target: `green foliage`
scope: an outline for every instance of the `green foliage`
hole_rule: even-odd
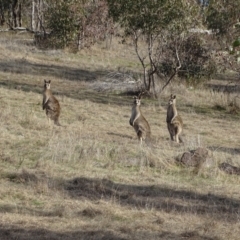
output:
[[[178,44],[179,57],[181,60],[181,68],[178,73],[178,77],[186,80],[187,84],[192,86],[196,86],[204,81],[208,79],[214,74],[216,73],[216,67],[215,63],[211,58],[211,53],[208,49],[204,44],[203,39],[197,34],[192,34],[183,39],[182,40],[178,38],[179,46]],[[164,53],[161,59],[158,64],[158,75],[171,76],[173,73],[176,65],[175,54],[175,49],[174,47],[176,43],[176,38],[175,40],[169,41],[167,45]]]
[[[51,37],[52,45],[54,45],[57,47],[64,47],[68,45],[69,43],[75,39],[79,28],[77,21],[76,15],[73,12],[72,8],[75,1],[73,0],[56,0],[55,2],[51,4],[48,10],[47,15],[47,26],[51,31]]]
[[[233,47],[235,48],[240,46],[240,38],[236,39],[233,43]]]
[[[183,42],[181,51],[180,51],[182,62],[182,76],[184,76],[188,79],[191,78],[195,78],[200,80],[203,77],[207,77],[209,78],[215,71],[215,69],[212,64],[211,59],[210,53],[207,48],[203,46],[202,39],[197,35],[194,35],[190,36]],[[181,71],[179,74],[181,75]]]
[[[91,46],[97,41],[105,39],[106,37],[113,28],[112,21],[108,16],[108,9],[107,4],[105,0],[94,1],[88,0],[83,0],[79,1],[75,0],[66,0],[68,1],[61,0],[59,1],[55,0],[54,2],[49,0],[49,7],[47,13],[46,19],[47,27],[51,32],[51,37],[52,45],[59,47],[65,47],[69,45],[79,48],[77,49]]]
[[[240,44],[239,38],[240,36],[239,11],[240,13],[240,1],[232,0],[224,1],[212,0],[205,14],[205,23],[209,29],[213,30],[214,35],[218,41],[221,50],[225,52],[225,55],[216,56],[215,58],[218,62],[219,69],[224,72],[225,70],[230,69],[234,71],[239,73],[240,69],[238,61],[239,61],[239,51],[238,51]],[[229,49],[228,53],[226,53],[226,49]],[[219,51],[219,47],[217,50]]]
[[[0,0],[0,25],[4,25],[5,21],[6,23],[5,15],[9,9],[10,7],[10,5],[9,0]]]
[[[213,31],[219,35],[227,35],[231,34],[231,35],[236,33],[238,34],[240,33],[240,29],[235,27],[235,24],[239,22],[240,2],[240,1],[232,0],[225,1],[211,0],[206,12],[206,16],[205,23],[206,23],[208,28],[213,30]]]
[[[188,10],[193,9],[189,5],[186,9],[185,1],[163,0],[139,0],[135,1],[127,0],[122,0],[118,1],[112,0],[107,0],[109,5],[109,13],[111,17],[113,17],[114,21],[120,23],[122,27],[124,27],[126,31],[132,31],[141,30],[145,34],[150,34],[157,33],[165,29],[169,28],[170,24],[175,26],[171,29],[176,31],[176,30],[184,28],[183,22],[186,18]]]
[[[107,0],[109,5],[109,13],[115,22],[118,22],[125,29],[125,36],[132,36],[133,41],[136,52],[143,68],[144,82],[146,89],[149,90],[155,86],[155,77],[156,73],[160,79],[162,75],[172,78],[175,74],[177,67],[182,59],[179,61],[177,56],[180,50],[181,52],[180,46],[186,35],[188,29],[197,25],[198,21],[195,17],[199,10],[198,5],[191,1],[182,0],[178,1],[174,0],[136,0],[138,1],[124,0],[117,1],[113,0]],[[145,48],[145,51],[139,48],[139,41],[141,34],[146,41],[145,46],[140,48]],[[171,81],[165,79],[166,85]]]

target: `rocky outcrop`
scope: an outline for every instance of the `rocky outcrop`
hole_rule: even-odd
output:
[[[187,167],[198,167],[202,166],[203,163],[208,159],[209,155],[209,150],[205,148],[200,147],[195,150],[189,151],[190,152],[185,152],[181,155],[183,156],[178,157],[177,160],[179,163]]]

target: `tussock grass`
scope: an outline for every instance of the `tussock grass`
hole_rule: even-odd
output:
[[[153,140],[148,144],[139,145],[136,134],[128,122],[131,114],[132,97],[117,91],[105,91],[97,92],[95,86],[112,72],[117,72],[120,66],[132,69],[134,57],[131,52],[114,42],[114,51],[95,47],[90,50],[75,54],[64,51],[41,51],[30,45],[10,41],[0,41],[1,56],[0,83],[0,129],[1,133],[0,146],[0,214],[0,231],[2,239],[44,239],[173,239],[238,239],[240,223],[239,177],[226,175],[218,169],[218,164],[225,161],[238,166],[240,153],[239,114],[232,115],[228,111],[227,95],[207,89],[191,89],[179,84],[169,86],[159,99],[142,98],[142,110],[151,127]],[[177,95],[177,105],[184,122],[184,145],[170,142],[165,120],[167,99],[172,92]],[[59,121],[64,127],[49,126],[45,113],[41,108],[43,82],[45,78],[52,80],[52,91],[58,99],[62,109]],[[177,166],[174,159],[185,151],[196,149],[198,147],[207,147],[211,152],[211,161],[198,171]],[[18,53],[13,53],[13,47],[19,49]]]

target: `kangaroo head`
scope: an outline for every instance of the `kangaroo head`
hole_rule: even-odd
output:
[[[144,93],[145,92],[141,92],[137,95],[139,96],[135,96],[133,97],[134,99],[134,105],[139,106],[141,105],[141,98]]]
[[[44,88],[46,89],[50,89],[50,86],[51,80],[46,81],[48,80],[44,80]]]
[[[169,101],[169,105],[176,104],[176,95],[171,94]]]
[[[133,104],[137,106],[140,106],[141,104],[141,99],[140,99],[136,96],[132,97],[134,98],[134,100]]]

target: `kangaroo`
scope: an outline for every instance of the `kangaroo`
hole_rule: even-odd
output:
[[[44,85],[43,98],[42,107],[44,111],[46,108],[46,114],[48,118],[49,123],[50,125],[50,119],[53,120],[55,125],[60,126],[61,126],[59,122],[60,109],[60,105],[58,100],[54,97],[51,90],[50,91],[50,86],[51,80],[44,80]]]
[[[134,96],[134,100],[133,104],[131,117],[129,121],[130,125],[134,128],[136,132],[141,144],[143,140],[148,139],[150,138],[151,134],[150,128],[149,124],[143,115],[140,108],[141,102],[141,97],[143,93],[143,92],[138,95],[139,96]]]
[[[178,143],[183,141],[180,135],[182,131],[183,127],[183,123],[182,118],[178,114],[176,106],[176,96],[171,94],[170,98],[168,103],[167,116],[166,120],[169,133],[172,141],[176,141]]]

